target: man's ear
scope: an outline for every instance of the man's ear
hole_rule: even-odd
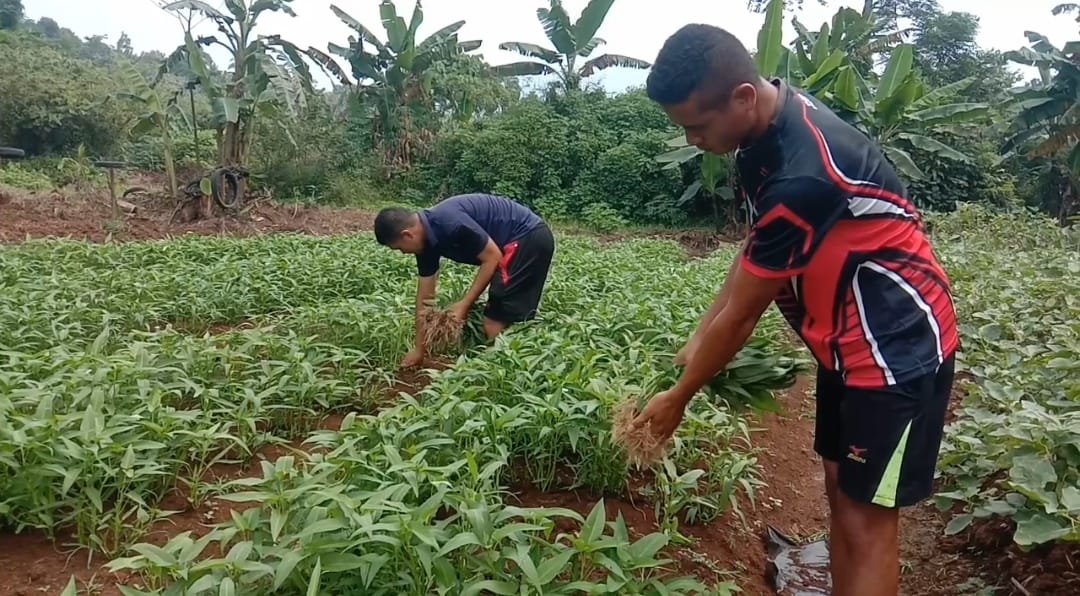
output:
[[[732,93],[732,101],[746,106],[752,108],[756,106],[758,95],[757,87],[751,83],[742,83],[735,88]]]

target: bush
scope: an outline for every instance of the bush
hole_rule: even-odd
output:
[[[491,192],[520,200],[550,219],[587,221],[604,228],[622,222],[675,225],[687,222],[687,209],[675,205],[684,188],[679,170],[663,170],[654,157],[667,149],[663,143],[675,134],[665,114],[639,90],[611,97],[597,91],[552,95],[545,99],[530,97],[499,114],[475,124],[451,126],[440,135],[432,159],[419,166],[418,194],[434,198],[465,192]]]
[[[997,207],[1008,207],[1016,204],[1018,200],[1014,177],[998,165],[998,154],[994,146],[987,140],[952,136],[943,142],[972,157],[972,163],[965,163],[939,157],[920,151],[912,151],[912,156],[925,175],[925,179],[908,182],[909,192],[919,208],[938,211],[952,211],[961,203],[975,203]]]
[[[53,44],[30,33],[2,31],[0,37],[0,88],[0,138],[4,143],[19,147],[34,155],[68,152],[83,144],[91,154],[107,156],[116,148],[118,140],[123,138],[123,111],[118,102],[103,99],[111,97],[116,88],[110,71],[65,53]]]

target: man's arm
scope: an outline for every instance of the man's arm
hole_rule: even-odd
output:
[[[714,301],[710,307],[703,315],[688,344],[692,344],[699,343],[701,337],[710,324],[720,312],[728,302],[731,290],[732,282],[734,275],[744,251],[748,240],[744,239],[742,243],[740,243],[738,252],[733,259],[723,284]]]
[[[414,351],[422,357],[426,350],[424,320],[423,313],[425,308],[427,308],[430,301],[434,300],[437,286],[438,272],[428,276],[418,278],[415,309],[416,323],[416,334]]]
[[[485,246],[478,256],[480,266],[472,284],[459,303],[466,313],[473,305],[488,286],[496,271],[503,256],[501,251],[492,239],[488,238]]]
[[[677,383],[671,390],[683,403],[688,403],[695,393],[727,365],[746,343],[761,316],[785,284],[789,283],[789,277],[764,278],[755,276],[742,267],[737,259],[730,278],[727,300],[701,333],[698,346]]]

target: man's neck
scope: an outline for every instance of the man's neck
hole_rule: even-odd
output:
[[[758,85],[758,99],[756,107],[756,121],[747,138],[740,146],[747,149],[767,133],[778,110],[780,102],[780,91],[769,81],[762,78]]]

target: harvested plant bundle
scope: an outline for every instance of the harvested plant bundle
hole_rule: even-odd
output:
[[[629,462],[634,465],[647,466],[657,462],[662,459],[666,452],[668,442],[662,439],[652,432],[651,421],[639,428],[635,428],[632,423],[640,411],[638,401],[633,397],[625,400],[615,407],[613,414],[612,432],[615,442],[621,445],[625,451]]]
[[[456,318],[451,311],[437,308],[432,303],[428,303],[422,312],[425,344],[431,353],[442,353],[459,346],[461,342],[464,323]]]

